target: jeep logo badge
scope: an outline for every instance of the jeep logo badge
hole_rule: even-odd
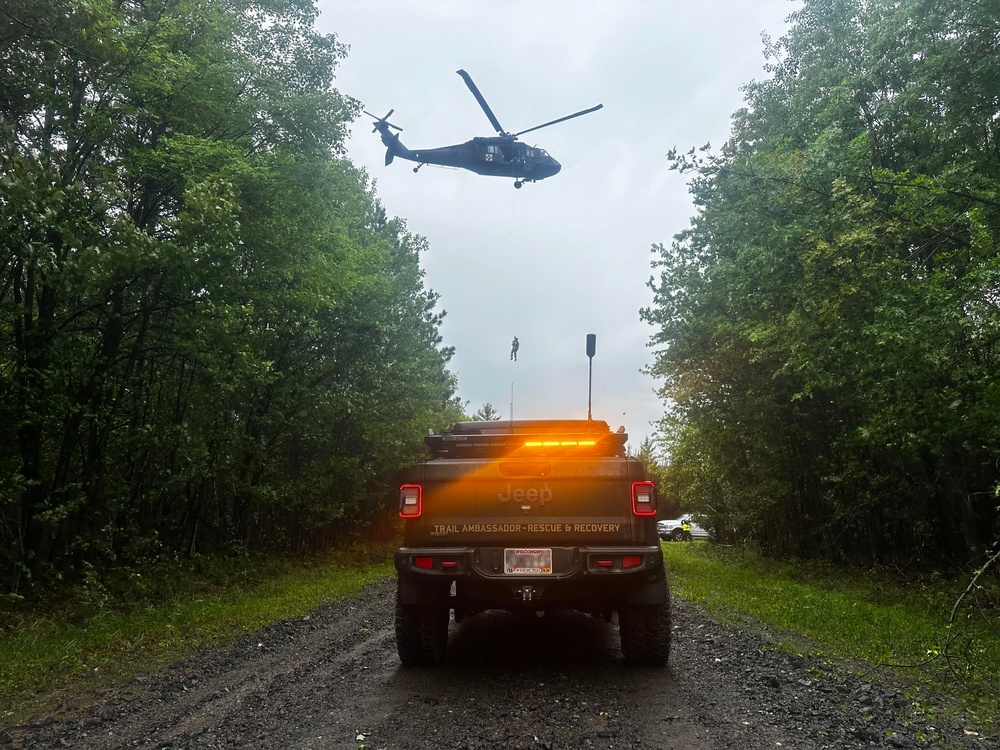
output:
[[[538,502],[542,507],[553,499],[553,492],[546,483],[541,488],[535,487],[514,489],[511,484],[507,484],[506,489],[506,493],[498,493],[498,502],[505,503],[512,501],[520,503],[533,503]]]

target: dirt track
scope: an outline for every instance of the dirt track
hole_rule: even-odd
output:
[[[0,734],[0,747],[27,748],[303,748],[415,750],[449,748],[827,748],[910,747],[997,748],[1000,744],[960,727],[941,725],[912,715],[909,702],[892,687],[875,684],[818,661],[790,657],[775,650],[766,637],[719,625],[694,606],[674,602],[674,646],[668,669],[628,667],[621,662],[616,625],[574,612],[538,618],[491,612],[451,625],[447,662],[436,668],[403,669],[397,661],[393,631],[394,581],[368,586],[361,594],[171,667],[95,697],[89,707],[68,706]]]

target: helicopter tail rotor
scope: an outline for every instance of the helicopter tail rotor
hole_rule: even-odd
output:
[[[388,119],[395,110],[391,108],[384,116],[380,118],[365,110],[363,112],[374,119],[374,124],[373,132],[379,132],[382,142],[386,146],[385,165],[387,166],[391,164],[397,154],[403,155],[407,153],[406,149],[399,141],[399,133],[404,129],[389,122]],[[392,133],[393,129],[399,132]]]
[[[404,129],[387,121],[395,110],[391,109],[384,116],[379,118],[364,109],[363,112],[374,119],[373,133],[378,132],[381,137],[382,143],[386,146],[385,165],[390,165],[393,161],[395,156],[399,155],[408,158],[408,150],[400,142],[399,133]],[[399,131],[394,134],[392,130]]]
[[[364,113],[375,120],[372,133],[380,131],[380,125],[397,130],[397,131],[402,132],[402,128],[393,124],[388,122],[388,117],[392,115],[395,109],[390,109],[384,116],[380,118],[365,110],[363,110]]]

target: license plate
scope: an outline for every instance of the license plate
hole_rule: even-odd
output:
[[[552,573],[552,548],[536,549],[518,549],[506,548],[504,552],[504,567],[506,575],[547,575]]]

